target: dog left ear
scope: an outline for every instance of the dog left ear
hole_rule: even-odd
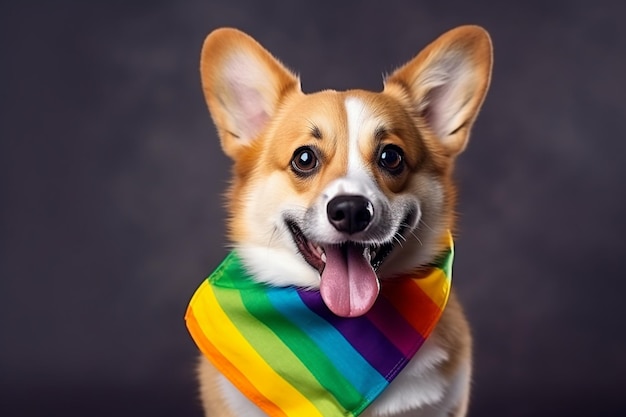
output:
[[[413,59],[390,75],[385,82],[385,92],[399,98],[404,102],[409,102],[411,113],[416,115],[420,124],[425,123],[443,146],[449,156],[455,156],[465,149],[471,128],[486,94],[490,82],[492,63],[492,49],[490,37],[485,30],[477,26],[461,26],[444,34],[428,46]]]

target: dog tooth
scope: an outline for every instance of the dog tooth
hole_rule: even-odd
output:
[[[326,263],[326,255],[323,251],[320,256],[321,260],[325,263]]]
[[[371,248],[368,246],[364,248],[364,250],[363,254],[367,261],[370,262],[372,258],[371,252]]]

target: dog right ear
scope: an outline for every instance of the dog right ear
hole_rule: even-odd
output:
[[[235,159],[242,148],[248,146],[262,131],[276,110],[282,98],[289,92],[301,92],[299,78],[289,71],[254,39],[242,32],[231,28],[221,28],[209,34],[204,43],[201,55],[201,77],[204,94],[212,117],[217,128],[223,150],[230,157]]]

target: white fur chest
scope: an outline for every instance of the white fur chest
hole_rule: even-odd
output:
[[[440,365],[449,359],[449,354],[439,345],[436,334],[429,338],[407,366],[381,395],[362,415],[363,417],[386,416],[399,417],[403,416],[420,417],[440,417],[449,416],[451,411],[455,410],[461,401],[470,376],[470,363],[465,364],[450,378],[445,376],[441,371]]]

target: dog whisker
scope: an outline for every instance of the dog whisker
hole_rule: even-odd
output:
[[[416,231],[412,230],[410,231],[410,235],[414,237],[418,242],[421,246],[424,246],[422,241],[415,232]]]
[[[268,248],[272,247],[272,243],[273,243],[277,234],[281,233],[281,232],[278,227],[274,227],[268,241],[267,246]]]
[[[396,241],[399,247],[403,247],[403,243],[407,240],[401,235],[397,234],[395,236],[394,234],[393,240]],[[402,237],[402,241],[401,239]]]
[[[434,229],[428,225],[425,221],[424,222],[422,218],[421,220],[420,218],[419,223],[422,224],[432,232],[434,232]]]

